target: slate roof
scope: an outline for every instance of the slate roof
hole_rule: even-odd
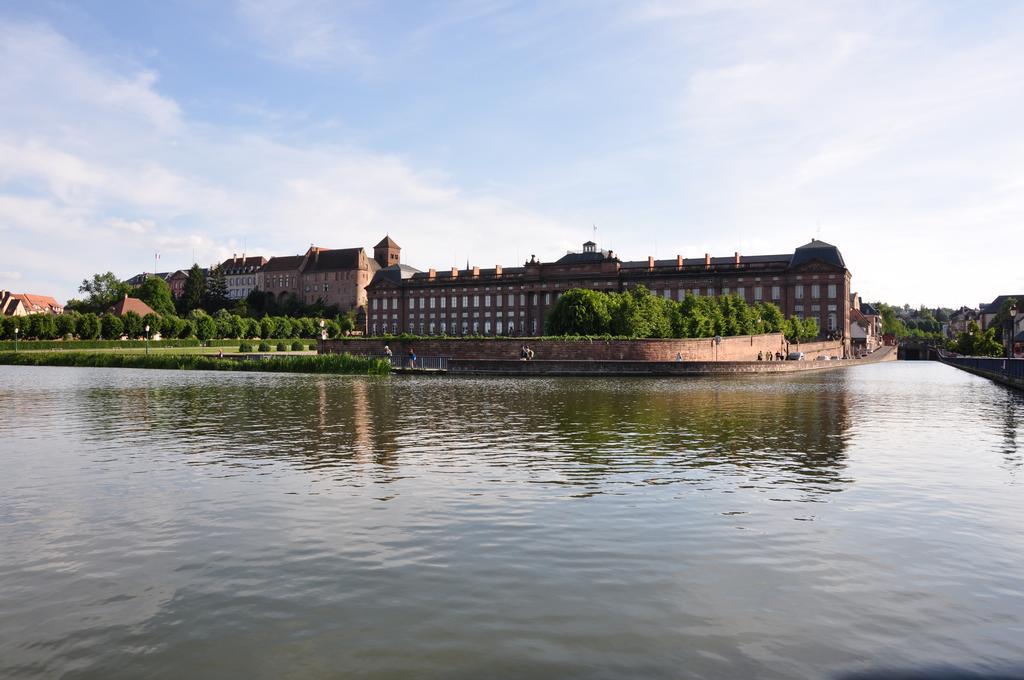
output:
[[[271,271],[290,271],[299,269],[305,256],[299,255],[293,256],[282,256],[272,257],[263,267],[262,271],[266,272]]]
[[[320,271],[352,269],[359,269],[360,254],[364,252],[362,248],[343,249],[321,250],[309,256],[304,271]]]
[[[608,251],[595,251],[591,252],[568,253],[557,260],[555,264],[570,264],[568,265],[595,263],[599,263],[608,258]],[[589,242],[584,246],[593,243]]]
[[[396,264],[380,269],[375,273],[370,285],[384,280],[398,284],[403,280],[411,278],[418,273],[423,273],[417,269],[408,265],[402,264]]]
[[[251,273],[259,270],[268,260],[261,256],[248,256],[240,258],[230,258],[226,260],[221,264],[221,268],[224,270],[226,275],[233,275]]]
[[[994,314],[999,312],[1004,302],[1011,298],[1016,299],[1018,303],[1018,311],[1024,311],[1024,294],[1011,294],[1009,295],[999,295],[991,302],[981,306],[981,311],[984,313]]]
[[[860,312],[865,315],[879,316],[878,310],[871,304],[862,301],[860,305]]]
[[[818,259],[829,264],[846,269],[846,267],[843,257],[836,246],[827,243],[813,238],[812,241],[796,249],[790,261],[790,266],[795,267],[801,265],[814,259]]]

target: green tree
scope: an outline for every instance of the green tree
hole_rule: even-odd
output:
[[[83,340],[94,340],[100,337],[101,329],[100,318],[95,314],[90,312],[81,315],[78,320],[76,331],[79,338]]]
[[[226,280],[226,276],[222,266],[218,265],[211,268],[207,279],[205,295],[203,304],[205,309],[212,314],[227,307],[230,303],[228,296],[229,292]]]
[[[131,291],[131,287],[119,280],[114,273],[109,271],[101,274],[94,274],[91,279],[84,279],[78,290],[86,295],[86,300],[76,301],[74,307],[76,311],[102,313],[107,310]]]
[[[769,333],[777,333],[782,331],[783,325],[785,318],[781,310],[774,303],[761,303],[757,305],[762,323],[762,332]]]
[[[161,277],[151,276],[137,289],[136,296],[148,305],[156,312],[161,315],[168,315],[175,313],[175,306],[171,290],[168,284]]]
[[[610,333],[612,315],[609,306],[610,294],[584,289],[572,289],[561,295],[548,313],[545,322],[545,332],[549,335],[600,335]]]
[[[1004,345],[1000,340],[995,327],[991,327],[983,333],[977,335],[974,339],[974,345],[972,354],[975,356],[1000,357],[1004,356],[1006,352]]]
[[[231,313],[226,309],[221,309],[214,316],[217,326],[217,336],[223,338],[239,338],[244,336],[241,330],[242,321],[241,317]]]
[[[264,316],[260,321],[260,337],[264,339],[272,338],[275,335],[277,326],[274,317]]]
[[[178,318],[177,331],[177,337],[181,339],[189,339],[197,336],[197,327],[195,322],[190,319],[184,319]]]
[[[57,337],[63,338],[75,335],[80,315],[76,312],[66,312],[56,316],[54,320]]]
[[[183,294],[180,301],[182,313],[187,313],[200,308],[203,302],[206,292],[206,277],[202,270],[196,263],[188,271]]]
[[[355,329],[356,323],[356,315],[354,311],[349,311],[343,314],[339,314],[336,319],[337,332],[332,334],[332,337],[343,334],[349,333]]]
[[[150,338],[158,334],[163,335],[164,331],[163,327],[164,325],[163,317],[155,313],[148,313],[142,319],[144,327],[148,325],[149,329],[148,334]],[[143,332],[145,333],[145,328],[143,328]]]
[[[106,313],[101,318],[101,334],[104,339],[111,340],[119,339],[122,335],[124,331],[124,325],[121,319],[110,313]]]
[[[128,339],[135,339],[139,337],[143,334],[143,328],[144,324],[141,316],[135,312],[131,311],[126,311],[121,318],[124,333]]]
[[[195,334],[198,339],[204,342],[215,337],[217,330],[217,325],[215,320],[211,316],[201,309],[192,310],[189,319],[194,325]]]
[[[632,337],[647,338],[671,337],[672,327],[669,310],[672,302],[654,295],[642,284],[628,292],[615,296],[610,310],[611,316],[609,327],[612,334]]]

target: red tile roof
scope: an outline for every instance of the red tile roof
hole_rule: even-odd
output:
[[[120,317],[129,311],[134,312],[140,316],[144,316],[147,314],[155,313],[153,309],[140,299],[129,297],[126,294],[123,299],[119,301],[111,308],[111,312],[116,316]]]
[[[53,297],[41,295],[22,293],[11,293],[9,297],[8,305],[7,309],[3,310],[5,314],[13,314],[17,306],[17,301],[21,302],[27,313],[46,313],[57,314],[62,313],[63,307]]]

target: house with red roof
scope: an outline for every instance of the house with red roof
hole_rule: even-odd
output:
[[[48,314],[55,315],[63,313],[64,308],[54,297],[27,293],[14,293],[4,290],[0,290],[0,311],[6,316],[23,316],[31,314]]]

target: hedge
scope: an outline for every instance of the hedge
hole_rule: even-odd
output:
[[[210,370],[307,373],[384,375],[390,373],[390,364],[387,360],[345,354],[327,355],[293,355],[254,359],[242,359],[222,358],[200,355],[172,355],[99,353],[81,352],[72,353],[50,352],[27,353],[13,352],[0,352],[0,365],[89,367],[98,368],[136,368],[186,370]]]
[[[145,348],[148,343],[144,340],[22,340],[17,343],[18,350],[71,350]],[[189,339],[170,339],[155,341],[150,341],[150,347],[156,349],[160,348],[217,347],[235,347],[240,342],[236,339],[211,340],[204,342],[194,338]],[[15,350],[15,341],[0,341],[0,351]],[[279,342],[275,338],[267,342]]]

